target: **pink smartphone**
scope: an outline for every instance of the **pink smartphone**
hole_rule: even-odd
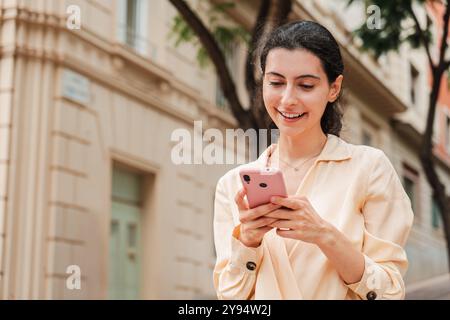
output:
[[[269,203],[272,196],[277,196],[288,197],[282,172],[276,168],[268,168],[270,167],[262,169],[242,169],[239,173],[243,185],[246,190],[248,203],[250,208]]]

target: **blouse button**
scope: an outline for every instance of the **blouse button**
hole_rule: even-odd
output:
[[[374,300],[378,297],[377,296],[376,292],[372,291],[369,291],[366,296],[368,300]]]
[[[256,264],[254,262],[248,261],[250,262],[247,262],[246,266],[248,270],[252,271],[256,269]]]

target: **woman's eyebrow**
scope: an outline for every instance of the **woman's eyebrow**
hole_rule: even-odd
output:
[[[312,78],[320,80],[320,77],[316,75],[310,74],[305,74],[297,77],[294,79],[305,78]],[[285,78],[284,76],[276,72],[271,71],[266,73],[268,75],[273,75],[278,76],[284,78]]]

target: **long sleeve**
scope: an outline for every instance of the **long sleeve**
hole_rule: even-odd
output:
[[[405,295],[405,290],[403,278],[408,266],[407,256],[403,248],[413,223],[413,213],[410,200],[405,192],[397,174],[389,160],[383,152],[379,151],[374,162],[374,167],[369,172],[366,195],[362,210],[365,226],[364,231],[363,252],[365,259],[365,270],[361,280],[357,283],[349,284],[348,287],[363,299],[403,299]]]
[[[240,227],[234,223],[231,208],[232,204],[229,197],[226,193],[223,184],[223,178],[221,178],[217,185],[215,197],[214,214],[214,236],[217,258],[213,274],[213,281],[216,292],[219,299],[237,299],[241,300],[248,299],[253,295],[256,281],[256,277],[263,252],[262,245],[257,248],[251,248],[244,245],[236,238]]]

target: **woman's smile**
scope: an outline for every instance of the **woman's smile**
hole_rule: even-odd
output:
[[[295,122],[307,117],[308,113],[306,112],[299,113],[289,112],[283,111],[275,108],[277,111],[282,117],[286,122]]]

